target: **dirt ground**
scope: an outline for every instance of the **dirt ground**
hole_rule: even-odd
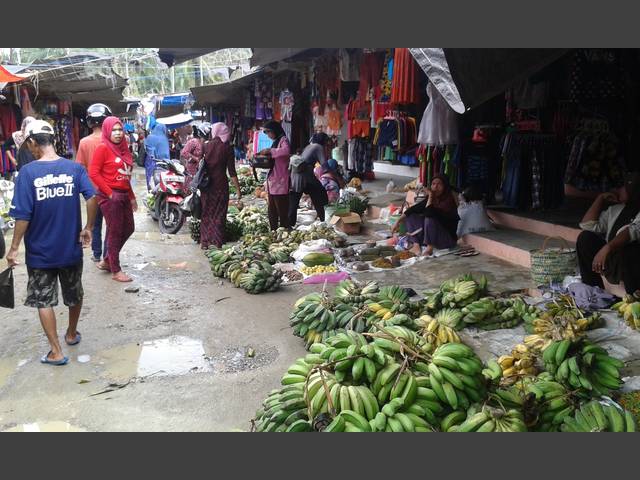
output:
[[[288,315],[295,300],[306,292],[317,290],[319,286],[288,286],[275,293],[252,296],[212,276],[205,257],[188,236],[186,226],[181,234],[165,237],[142,208],[136,215],[136,232],[122,253],[123,268],[135,278],[136,293],[125,293],[125,285],[112,281],[110,275],[97,271],[86,250],[84,268],[85,304],[79,328],[84,338],[78,346],[63,348],[72,361],[65,367],[42,366],[38,359],[49,350],[35,310],[19,306],[14,311],[2,310],[0,324],[0,430],[171,431],[212,431],[249,430],[250,420],[267,392],[278,387],[280,378],[289,364],[305,353],[301,339],[293,336],[288,325]],[[454,275],[465,272],[485,273],[496,290],[524,288],[529,284],[528,272],[493,258],[481,255],[465,259],[453,256],[421,262],[411,267],[391,272],[361,274],[358,278],[411,287],[420,292]],[[26,295],[26,268],[22,265],[15,269],[17,299],[20,304]],[[66,327],[67,313],[63,307],[57,307],[58,331],[61,338]],[[252,348],[256,355],[247,355]]]

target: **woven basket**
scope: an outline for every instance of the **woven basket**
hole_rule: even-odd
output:
[[[577,264],[577,257],[576,250],[569,247],[568,243],[562,237],[547,237],[543,243],[542,248],[538,250],[534,250],[530,252],[531,260],[531,268],[532,278],[536,285],[546,285],[562,282],[567,275],[575,275]],[[547,243],[552,239],[559,239],[563,244],[563,248],[555,248],[547,249]]]

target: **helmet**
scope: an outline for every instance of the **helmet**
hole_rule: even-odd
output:
[[[87,124],[91,127],[103,124],[102,123],[107,117],[113,115],[109,107],[105,105],[100,103],[96,103],[89,106],[86,113],[86,118]]]
[[[205,138],[209,136],[211,132],[211,124],[208,122],[203,122],[195,126],[194,124],[194,128],[195,132],[198,136]]]

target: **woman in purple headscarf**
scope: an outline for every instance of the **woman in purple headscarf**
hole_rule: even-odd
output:
[[[227,173],[233,182],[240,198],[240,187],[235,168],[235,160],[233,148],[229,143],[230,132],[228,127],[223,123],[219,122],[212,125],[211,130],[211,140],[204,144],[204,159],[210,179],[209,184],[205,191],[201,191],[202,208],[201,227],[201,249],[207,249],[211,246],[221,247],[225,240],[225,226],[229,200],[229,187]]]

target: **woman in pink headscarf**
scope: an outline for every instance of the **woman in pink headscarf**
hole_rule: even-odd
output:
[[[227,172],[233,182],[240,198],[240,187],[235,168],[235,160],[233,148],[229,143],[230,132],[228,127],[223,123],[219,122],[212,125],[211,130],[211,140],[204,144],[204,160],[206,164],[210,180],[208,188],[201,192],[202,206],[201,231],[201,249],[207,249],[213,245],[220,248],[225,240],[225,227],[229,198],[229,188]]]

